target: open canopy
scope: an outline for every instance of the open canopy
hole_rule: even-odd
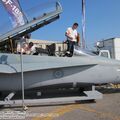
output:
[[[0,35],[0,42],[5,41],[11,39],[13,40],[19,37],[21,37],[26,34],[30,33],[40,28],[40,27],[44,27],[43,26],[48,24],[54,21],[59,18],[59,14],[62,12],[62,8],[60,4],[61,3],[56,2],[55,4],[55,1],[53,5],[53,3],[51,4],[52,6],[51,8],[50,3],[48,7],[50,7],[49,9],[47,8],[48,11],[41,14],[42,13],[36,14],[37,12],[36,13],[34,9],[33,9],[34,11],[31,18],[31,15],[28,14],[27,19],[28,17],[28,21],[26,23],[15,28],[12,28],[11,26],[11,30],[9,30],[6,32]],[[54,4],[54,8],[53,10],[53,6]],[[35,10],[38,11],[38,10],[39,9]],[[40,6],[39,7],[40,9]],[[8,26],[7,27],[8,29]]]

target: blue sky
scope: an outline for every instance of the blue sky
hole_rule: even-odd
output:
[[[120,0],[86,0],[86,42],[87,46],[92,46],[94,42],[105,39],[115,37],[120,37]],[[63,10],[62,14],[60,15],[60,19],[48,25],[43,27],[36,31],[32,33],[32,38],[36,39],[49,40],[55,40],[62,41],[66,39],[64,35],[67,28],[67,27],[72,26],[72,25],[74,22],[78,22],[79,24],[78,32],[81,34],[82,27],[82,23],[81,6],[81,0],[59,0],[60,4],[61,3]],[[19,0],[23,9],[25,10],[40,3],[42,3],[46,1],[51,1],[49,0]],[[0,24],[1,22],[3,26],[4,25],[3,22],[7,21],[8,17],[7,18],[7,14],[1,4],[0,5],[0,16],[2,16],[2,19],[0,19]],[[7,27],[7,26],[8,25],[4,26]],[[55,0],[50,0],[53,1]]]

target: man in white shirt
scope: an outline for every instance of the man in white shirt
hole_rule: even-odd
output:
[[[27,54],[33,55],[37,55],[36,48],[37,46],[32,43],[34,42],[30,42],[28,46],[28,49]]]
[[[78,23],[74,23],[73,26],[68,28],[65,34],[65,35],[67,38],[68,46],[67,51],[70,52],[71,55],[73,55],[74,46],[77,42],[78,32],[77,33]]]

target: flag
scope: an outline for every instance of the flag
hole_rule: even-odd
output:
[[[18,0],[2,0],[3,5],[7,11],[9,15],[10,20],[11,19],[13,27],[15,28],[21,26],[25,24],[24,16],[20,7]]]

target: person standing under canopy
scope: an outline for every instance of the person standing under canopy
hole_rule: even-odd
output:
[[[74,49],[74,45],[77,44],[78,40],[77,39],[79,35],[77,31],[78,25],[78,23],[74,23],[72,27],[67,28],[66,33],[65,31],[65,35],[67,38],[67,46],[68,44],[67,53],[70,54],[72,57]]]

